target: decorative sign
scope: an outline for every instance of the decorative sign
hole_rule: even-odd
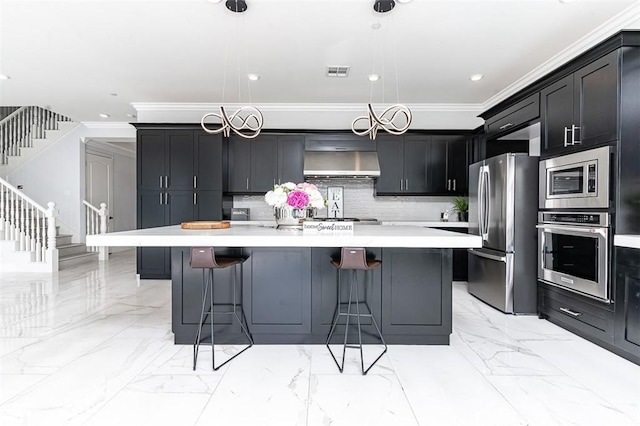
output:
[[[314,234],[329,234],[333,235],[340,234],[344,234],[349,235],[354,233],[354,221],[342,221],[338,222],[332,221],[303,221],[303,233]]]
[[[344,218],[343,199],[343,187],[327,187],[327,217],[332,218]]]

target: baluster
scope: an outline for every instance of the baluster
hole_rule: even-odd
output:
[[[36,240],[36,261],[41,262],[42,260],[42,253],[41,232],[41,228],[44,221],[41,217],[41,213],[40,210],[37,210],[36,215],[35,242]]]
[[[25,230],[26,232],[25,225],[25,204],[24,199],[20,195],[19,202],[19,208],[20,206],[19,215],[19,222],[20,232],[19,236],[20,240],[19,245],[21,251],[25,251]]]
[[[56,238],[55,215],[56,217],[55,210],[55,202],[50,202],[47,204],[49,208],[47,212],[48,220],[48,236],[47,247],[50,251],[56,248]]]
[[[36,246],[34,236],[36,224],[35,225],[34,217],[35,213],[39,210],[32,208],[30,212],[30,230],[29,234],[30,240],[30,246],[29,251],[34,252],[36,248]]]

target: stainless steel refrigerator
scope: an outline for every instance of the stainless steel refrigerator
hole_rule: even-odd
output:
[[[531,157],[526,154],[509,153],[490,158],[471,165],[469,171],[469,232],[482,237],[483,245],[482,249],[469,249],[468,254],[469,267],[468,276],[468,289],[470,293],[494,307],[506,313],[536,314],[537,258],[537,234],[536,227],[538,204],[538,157]]]

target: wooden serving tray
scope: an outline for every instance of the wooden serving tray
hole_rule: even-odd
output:
[[[226,221],[193,221],[189,222],[181,222],[181,229],[224,229],[230,227],[230,222]]]

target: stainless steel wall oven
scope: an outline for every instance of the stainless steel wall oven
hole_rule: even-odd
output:
[[[610,217],[608,213],[585,212],[556,212],[539,212],[538,237],[539,250],[538,255],[538,278],[546,283],[563,288],[606,302],[611,302],[612,298],[609,282],[609,256],[611,231],[610,226]]]

